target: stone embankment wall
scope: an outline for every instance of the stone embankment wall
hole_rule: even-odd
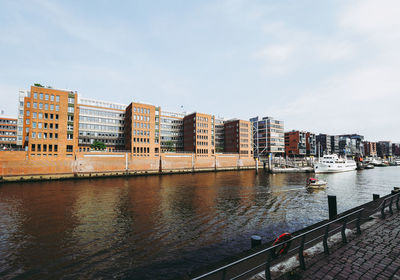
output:
[[[128,153],[105,153],[99,152],[81,153],[77,153],[75,157],[59,159],[50,157],[43,159],[29,159],[26,152],[22,151],[18,152],[0,152],[0,181],[41,180],[80,177],[113,176],[149,174],[179,173],[184,172],[210,171],[248,169],[255,168],[255,160],[252,158],[242,158],[237,154],[220,154],[210,157],[203,157],[192,154],[180,153],[182,154],[169,153],[163,154],[158,157],[135,157]]]

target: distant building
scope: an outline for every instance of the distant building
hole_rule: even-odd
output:
[[[399,157],[400,155],[400,143],[394,143],[393,142],[392,147],[393,156],[395,156]]]
[[[28,96],[30,93],[29,91],[25,90],[20,90],[18,96],[18,111],[17,130],[17,140],[16,144],[18,147],[22,147],[23,143],[23,139],[24,113],[24,98]]]
[[[363,144],[364,136],[363,136],[356,134],[346,134],[344,135],[339,135],[339,153],[343,155],[352,156],[362,156],[364,152]]]
[[[184,151],[192,152],[199,156],[210,156],[215,154],[215,117],[210,115],[195,112],[189,115],[185,116],[183,120],[184,126]]]
[[[125,118],[125,109],[127,105],[117,103],[85,98],[78,98],[79,116],[79,126],[78,145],[80,151],[89,151],[92,144],[96,141],[104,143],[109,151],[114,150],[125,150],[124,120]]]
[[[364,151],[364,155],[370,157],[376,157],[377,155],[377,143],[375,142],[370,142],[367,141],[363,142]]]
[[[152,105],[133,102],[125,109],[125,149],[130,151],[134,157],[140,158],[143,157],[151,157],[158,156],[160,152],[159,124],[160,108]]]
[[[319,155],[323,156],[324,155],[330,154],[332,153],[331,146],[331,136],[326,134],[320,134],[316,136],[317,148],[317,155],[318,153],[318,148],[319,150]]]
[[[316,135],[313,133],[307,132],[306,135],[306,152],[307,156],[314,156],[317,154],[317,150]]]
[[[339,154],[340,153],[339,142],[339,136],[335,135],[335,137],[333,134],[331,137],[330,135],[331,143],[331,153],[335,154]]]
[[[379,157],[384,158],[389,158],[393,156],[392,145],[391,141],[379,141],[377,144],[377,153]]]
[[[238,120],[229,120],[224,123],[224,135],[225,135],[224,139],[225,147],[224,151],[228,153],[237,153],[243,156],[248,157],[252,156],[253,152],[251,140],[251,136],[252,130],[250,121]]]
[[[160,129],[161,151],[164,152],[178,152],[184,150],[184,132],[183,119],[185,115],[182,113],[177,113],[171,112],[161,111],[160,122]]]
[[[0,115],[0,150],[10,149],[11,148],[15,148],[17,145],[17,118],[12,117],[3,115]]]
[[[38,158],[55,157],[59,158],[68,157],[72,157],[77,150],[78,144],[78,113],[77,115],[78,108],[77,101],[78,95],[76,91],[40,87],[36,86],[32,86],[29,94],[24,99],[24,117],[23,140],[23,145],[28,151],[28,156]]]
[[[258,116],[250,119],[250,121],[252,124],[253,142],[254,148],[254,157],[264,156],[268,156],[270,153],[276,155],[283,155],[285,152],[284,127],[284,121],[275,120],[271,117],[265,117],[261,119]]]
[[[306,156],[307,152],[307,144],[306,146],[307,140],[307,132],[302,131],[298,131],[292,130],[294,131],[286,132],[284,133],[285,141],[285,152],[287,156]]]
[[[215,121],[215,149],[217,153],[224,152],[225,150],[225,133],[224,120],[220,118],[216,118]]]

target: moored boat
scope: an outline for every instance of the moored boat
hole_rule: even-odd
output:
[[[353,160],[349,160],[346,158],[339,158],[336,154],[332,154],[330,155],[325,155],[321,158],[320,158],[318,162],[314,164],[314,172],[317,173],[331,173],[340,172],[351,171],[356,170],[357,166],[355,161]]]

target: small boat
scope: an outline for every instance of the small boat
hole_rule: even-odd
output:
[[[323,188],[325,187],[327,183],[325,181],[317,179],[318,178],[309,178],[307,181],[307,188]]]
[[[375,166],[372,164],[368,164],[363,168],[366,169],[373,169]]]

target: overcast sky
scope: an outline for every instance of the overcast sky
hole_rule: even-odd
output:
[[[190,1],[93,1],[1,0],[0,5],[0,107],[9,115],[16,115],[18,89],[28,89],[35,82],[54,87],[76,90],[80,96],[128,104],[134,100],[161,106],[165,110],[181,112],[197,111],[224,117],[247,119],[256,116],[271,116],[285,122],[285,131],[296,129],[329,134],[358,133],[373,141],[382,140],[400,141],[400,4],[399,0],[325,1],[208,0]]]

